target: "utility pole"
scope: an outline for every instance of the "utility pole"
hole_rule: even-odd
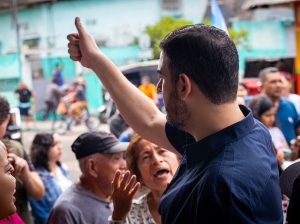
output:
[[[22,52],[20,40],[20,25],[18,21],[18,17],[17,12],[18,11],[17,4],[17,0],[12,0],[12,15],[13,27],[15,28],[16,36],[17,51],[19,66],[19,71],[20,77],[22,80]]]
[[[295,30],[296,49],[295,60],[295,72],[297,91],[298,95],[300,92],[300,3],[299,1],[295,1],[294,4],[295,26],[294,24]]]

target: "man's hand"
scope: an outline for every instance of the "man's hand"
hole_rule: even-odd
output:
[[[69,40],[68,47],[68,52],[72,60],[81,62],[82,65],[88,68],[92,69],[93,65],[92,62],[94,61],[95,57],[95,56],[100,54],[100,52],[93,37],[88,33],[82,25],[79,17],[75,17],[75,25],[77,29],[78,33],[73,33],[68,35],[67,38]]]
[[[112,197],[114,208],[114,210],[112,214],[112,219],[115,220],[121,220],[125,219],[127,215],[130,210],[132,202],[132,200],[140,185],[140,183],[136,181],[136,176],[134,175],[131,176],[130,172],[128,170],[124,175],[122,181],[121,178],[121,172],[117,171],[115,175],[115,177],[113,181],[113,190]]]

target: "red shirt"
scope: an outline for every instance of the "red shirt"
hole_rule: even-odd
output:
[[[15,213],[11,215],[6,218],[0,220],[0,224],[24,224],[24,223],[18,215],[19,214]]]

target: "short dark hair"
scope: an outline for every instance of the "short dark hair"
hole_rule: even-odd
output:
[[[184,73],[194,80],[202,92],[213,104],[219,104],[236,101],[238,82],[239,62],[238,53],[233,41],[230,38],[225,32],[215,27],[202,24],[183,26],[168,34],[160,43],[160,47],[167,58],[167,64],[173,79],[176,83],[180,73]]]
[[[48,153],[50,149],[53,145],[54,143],[54,139],[53,134],[49,133],[39,133],[35,135],[35,136],[32,143],[31,148],[30,154],[33,165],[37,168],[43,168],[49,171],[50,171],[49,168],[48,164],[49,160]]]
[[[274,67],[269,67],[262,69],[259,73],[259,78],[262,84],[263,83],[266,81],[267,77],[267,75],[271,73],[276,73],[280,71],[276,68]]]
[[[261,120],[261,115],[270,109],[274,107],[274,104],[272,100],[268,97],[264,95],[259,95],[255,97],[249,102],[249,107],[252,111],[253,115],[256,119]]]
[[[4,97],[0,96],[0,124],[1,124],[8,118],[10,111],[10,107],[8,102]]]

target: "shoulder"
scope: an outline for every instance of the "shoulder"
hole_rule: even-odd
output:
[[[166,121],[165,128],[165,132],[167,137],[169,141],[176,150],[181,154],[183,154],[184,153],[183,148],[183,146],[193,143],[195,143],[195,139],[188,133],[179,129],[173,125],[167,122]]]
[[[79,221],[78,219],[83,216],[80,208],[79,208],[73,204],[66,201],[62,201],[59,203],[55,204],[51,211],[48,219],[48,223],[75,223]]]
[[[284,108],[295,109],[295,107],[293,103],[286,99],[282,98],[281,97],[279,103],[280,101],[279,106],[279,107]]]

